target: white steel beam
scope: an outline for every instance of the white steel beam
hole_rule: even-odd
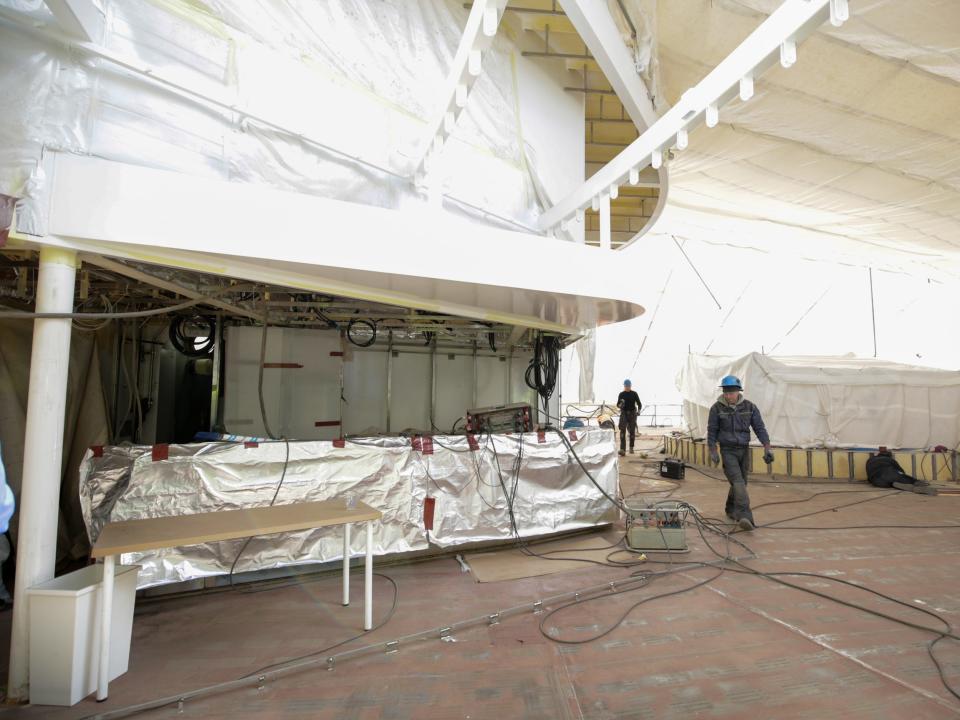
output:
[[[105,20],[103,14],[94,4],[91,0],[43,0],[64,32],[73,37],[89,42],[99,42],[102,38]]]
[[[538,222],[540,229],[548,230],[598,201],[599,196],[624,183],[646,167],[660,168],[668,149],[686,147],[690,131],[705,121],[710,128],[718,122],[719,110],[725,103],[738,95],[745,100],[752,96],[754,80],[778,60],[788,67],[796,58],[796,46],[829,18],[835,24],[841,23],[847,16],[846,0],[785,0],[781,6],[775,11],[725,59],[698,84],[684,93],[676,104],[637,139],[574,192],[541,215]]]
[[[482,55],[489,48],[503,15],[507,0],[474,0],[468,19],[449,73],[441,94],[439,106],[429,124],[425,135],[415,151],[413,176],[421,176],[423,170],[428,170],[432,157],[441,152],[446,141],[453,132],[468,99],[470,88],[482,72]]]
[[[609,11],[606,0],[560,0],[560,4],[607,79],[627,113],[641,132],[652,126],[657,119],[657,115],[645,84],[637,72],[635,63]]]

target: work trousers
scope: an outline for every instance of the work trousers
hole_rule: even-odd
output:
[[[628,431],[629,433],[629,446],[631,450],[634,448],[635,442],[637,415],[637,411],[621,411],[619,422],[620,438],[620,451],[626,451],[626,437]]]
[[[754,522],[747,490],[747,484],[749,453],[749,447],[721,447],[721,456],[724,473],[730,485],[725,508],[726,514],[738,521],[743,518],[748,518],[752,524]]]

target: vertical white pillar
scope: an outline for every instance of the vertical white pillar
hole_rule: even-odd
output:
[[[345,523],[344,528],[343,557],[342,562],[343,603],[344,607],[349,605],[349,582],[350,560],[350,543],[351,527],[350,523]]]
[[[67,384],[71,328],[71,319],[36,319],[34,323],[19,513],[16,582],[13,613],[10,664],[8,683],[8,699],[15,701],[27,700],[28,694],[29,650],[27,589],[54,577]],[[72,251],[44,246],[41,250],[35,308],[37,312],[72,312],[76,271],[76,254]]]
[[[373,520],[368,520],[366,524],[366,547],[365,570],[365,591],[364,614],[364,630],[370,630],[372,627],[372,606],[373,602],[372,593],[373,569]]]
[[[600,223],[600,245],[601,249],[610,250],[612,246],[611,235],[611,202],[609,194],[603,193],[600,197],[600,205],[599,209]]]
[[[108,696],[111,632],[112,627],[112,603],[114,592],[115,566],[115,558],[112,554],[104,557],[101,588],[100,607],[101,622],[100,627],[100,639],[98,665],[98,681],[96,697],[98,701],[106,700]]]

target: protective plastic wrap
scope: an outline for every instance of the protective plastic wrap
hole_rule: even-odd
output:
[[[275,493],[277,505],[352,496],[384,512],[375,532],[375,554],[402,553],[482,541],[509,539],[513,535],[506,496],[511,496],[517,528],[522,536],[535,536],[586,527],[613,520],[612,506],[583,472],[558,434],[547,432],[541,443],[539,434],[483,436],[473,451],[466,436],[435,436],[427,443],[401,438],[368,438],[347,440],[342,448],[327,442],[218,443],[168,446],[166,459],[155,460],[151,447],[105,448],[102,453],[88,452],[80,468],[81,505],[92,543],[106,522],[270,505]],[[141,564],[140,588],[227,573],[244,543],[244,539],[123,555],[123,561]],[[342,530],[327,528],[252,539],[237,563],[235,572],[331,561],[342,557]],[[600,429],[577,433],[571,444],[598,484],[611,494],[616,494],[618,475],[613,433]],[[435,498],[433,528],[428,534],[423,521],[424,499]],[[352,555],[365,552],[363,535],[356,532],[351,548]]]
[[[956,411],[960,403],[960,372],[939,370],[869,359],[826,357],[775,357],[753,353],[741,357],[725,357],[690,354],[677,382],[684,404],[684,418],[694,437],[706,437],[709,410],[721,392],[717,386],[721,377],[732,373],[743,381],[745,396],[758,406],[774,444],[802,447],[874,447],[882,445],[898,448],[925,448],[940,444],[955,448],[960,442],[960,423]]]
[[[265,0],[259,3],[106,0],[103,36],[70,48],[43,2],[0,0],[0,88],[11,101],[0,119],[0,192],[24,198],[18,225],[23,232],[44,235],[42,148],[55,148],[133,164],[240,182],[263,183],[288,190],[392,208],[419,201],[412,179],[415,150],[421,144],[463,30],[468,10],[454,0],[406,0],[314,2],[302,0]],[[517,62],[527,63],[506,33],[499,34],[483,59],[483,69],[433,179],[459,210],[488,220],[495,216],[525,226],[533,223],[538,208],[534,187],[545,181],[525,154],[518,113]],[[571,141],[582,137],[582,111],[575,107],[579,125],[572,125]],[[532,150],[542,143],[536,138],[528,141]]]

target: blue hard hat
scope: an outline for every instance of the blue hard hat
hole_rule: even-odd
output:
[[[626,386],[632,386],[631,380],[630,379],[626,379],[623,381],[623,385]]]
[[[720,387],[724,389],[731,388],[742,390],[742,384],[739,378],[733,375],[729,375],[722,378],[720,385]]]

